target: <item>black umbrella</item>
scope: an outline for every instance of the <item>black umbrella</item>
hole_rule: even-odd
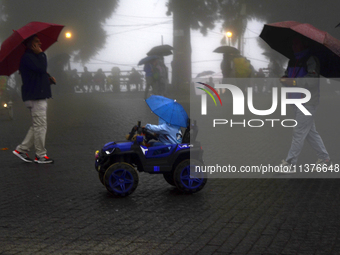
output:
[[[161,56],[165,56],[172,55],[172,51],[170,50],[173,50],[173,47],[169,45],[158,45],[160,46],[156,46],[151,49],[147,54],[149,56],[156,55]]]
[[[152,55],[154,56],[149,56],[142,59],[138,62],[138,65],[142,65],[147,63],[151,61],[152,60],[157,59],[160,57],[158,56]]]
[[[294,58],[294,54],[292,48],[292,39],[297,36],[303,37],[306,42],[308,42],[311,54],[317,56],[320,62],[320,74],[325,77],[332,78],[340,77],[340,41],[327,33],[316,28],[309,24],[304,24],[293,21],[286,21],[270,24],[265,24],[260,36],[270,47],[290,59]]]
[[[196,78],[203,77],[201,76],[211,75],[215,73],[216,72],[210,71],[204,71],[202,72],[198,74],[197,74]]]
[[[219,53],[234,55],[240,55],[240,51],[237,49],[233,47],[229,46],[221,46],[217,48],[212,52]]]

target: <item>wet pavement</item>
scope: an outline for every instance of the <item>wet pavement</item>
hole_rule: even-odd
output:
[[[47,144],[48,155],[56,161],[51,165],[42,165],[23,163],[11,153],[23,138],[29,126],[29,114],[20,101],[15,101],[13,122],[0,115],[0,148],[9,147],[9,150],[0,150],[0,254],[340,254],[340,201],[340,179],[209,179],[204,190],[192,195],[184,195],[166,183],[162,176],[140,173],[139,187],[129,197],[117,199],[109,195],[99,180],[94,167],[94,152],[109,141],[122,140],[139,119],[144,123],[157,123],[157,117],[152,114],[143,99],[143,93],[97,93],[87,94],[55,95],[54,99],[49,100]],[[219,150],[220,155],[227,157],[233,165],[257,163],[264,158],[274,164],[284,158],[290,145],[290,135],[277,137],[265,130],[257,135],[234,129],[224,138],[229,145]],[[316,124],[320,133],[326,134],[324,141],[334,161],[339,162],[339,152],[338,118],[330,119],[320,113]],[[339,109],[340,101],[338,95],[329,95],[324,106],[325,111]],[[313,151],[305,145],[300,161],[314,160]],[[215,153],[208,145],[205,151],[205,157],[208,162]]]

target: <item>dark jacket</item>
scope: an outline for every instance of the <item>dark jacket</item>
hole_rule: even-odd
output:
[[[309,49],[303,51],[295,54],[295,59],[291,59],[288,64],[287,71],[286,69],[285,75],[290,78],[296,78],[296,83],[297,81],[296,87],[301,87],[309,90],[311,94],[311,98],[305,105],[313,105],[315,106],[319,104],[320,90],[319,86],[320,66],[318,58],[314,56],[310,55]],[[288,93],[288,98],[304,98],[306,95],[299,93]]]
[[[22,56],[19,69],[21,74],[23,86],[22,84],[22,97],[23,101],[32,100],[37,100],[42,99],[51,98],[51,88],[49,79],[49,75],[47,72],[47,62],[45,53],[35,54],[31,49],[27,49],[23,56]]]

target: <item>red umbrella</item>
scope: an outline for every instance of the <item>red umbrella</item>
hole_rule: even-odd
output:
[[[286,21],[270,24],[265,24],[260,36],[272,48],[290,59],[294,58],[294,54],[291,46],[292,44],[292,40],[295,36],[299,35],[305,38],[308,42],[311,53],[319,58],[321,67],[321,75],[329,78],[340,77],[340,40],[336,39],[326,32],[318,29],[311,25],[306,23],[301,23],[293,21]]]
[[[10,37],[9,37],[2,43],[0,51],[0,75],[10,75],[19,69],[20,60],[26,49],[26,46],[23,44],[24,40],[35,34],[38,36],[42,44],[41,49],[44,51],[57,41],[59,35],[64,26],[56,24],[39,22],[31,22],[16,31],[15,29]]]

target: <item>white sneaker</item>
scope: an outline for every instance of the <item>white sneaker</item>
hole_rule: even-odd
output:
[[[287,174],[296,173],[296,169],[294,168],[292,168],[292,164],[291,164],[285,160],[282,160],[280,166],[280,173]]]
[[[315,164],[315,168],[313,168],[311,172],[313,172],[318,171],[315,169],[323,169],[325,167],[328,169],[333,169],[333,164],[331,160],[332,159],[318,159]]]

